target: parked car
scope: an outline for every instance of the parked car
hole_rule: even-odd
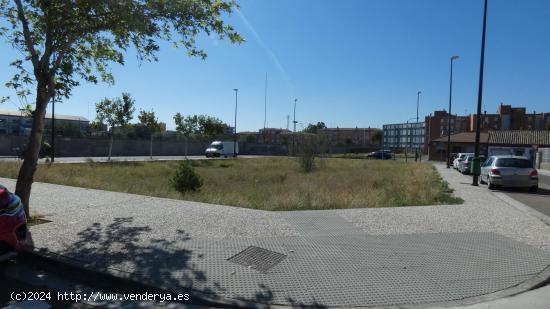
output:
[[[463,160],[459,162],[459,166],[458,170],[463,174],[469,174],[470,172],[473,160],[475,157],[475,155],[467,155]],[[485,158],[484,156],[480,156],[480,164],[482,164],[485,162]]]
[[[384,159],[384,160],[393,158],[392,153],[385,150],[380,150],[382,151],[377,151],[369,153],[367,156],[368,158],[379,159]]]
[[[19,197],[14,194],[9,192],[4,186],[0,185],[0,261],[4,261],[12,259],[15,257],[22,244],[26,240],[27,232],[26,218],[23,205]]]
[[[449,157],[449,165],[453,165],[454,160],[458,157],[458,154],[456,153],[451,153]]]
[[[489,189],[493,189],[496,187],[513,187],[528,188],[535,193],[538,189],[538,173],[531,160],[525,157],[517,156],[492,156],[482,165],[481,169],[480,182],[487,184]]]
[[[474,155],[474,153],[458,153],[457,157],[453,161],[453,167],[458,170],[460,161],[461,161],[468,155]]]
[[[225,156],[223,157],[233,156],[237,156],[239,152],[238,144],[233,141],[215,141],[211,143],[211,145],[206,149],[205,153],[206,157],[218,157]],[[233,147],[236,146],[236,149]]]

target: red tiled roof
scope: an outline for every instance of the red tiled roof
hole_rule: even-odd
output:
[[[500,144],[523,145],[529,145],[550,146],[550,131],[534,130],[507,130],[505,131],[489,131],[489,137],[488,142],[491,144]]]
[[[451,137],[451,143],[475,143],[475,132],[461,132],[463,133],[452,134]],[[489,134],[481,131],[480,136],[480,142],[483,143],[487,143]],[[432,142],[445,142],[446,144],[448,137],[444,136],[439,138],[432,140]]]

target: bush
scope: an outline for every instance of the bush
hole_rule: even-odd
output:
[[[319,154],[322,147],[322,141],[314,135],[303,135],[300,139],[297,146],[298,150],[298,159],[301,168],[304,172],[308,173],[314,170],[315,166],[315,159]]]
[[[193,167],[189,161],[184,161],[177,167],[176,172],[171,182],[174,188],[179,192],[184,193],[188,191],[195,191],[199,189],[203,185],[203,181],[201,177],[196,173]]]

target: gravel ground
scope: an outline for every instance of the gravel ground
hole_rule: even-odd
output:
[[[113,218],[131,217],[135,225],[146,225],[151,227],[151,233],[170,238],[174,231],[183,230],[189,237],[201,238],[265,237],[300,236],[300,232],[287,221],[289,217],[319,213],[337,214],[368,234],[378,235],[451,232],[493,232],[550,251],[550,226],[542,220],[519,209],[508,199],[503,198],[501,194],[489,192],[485,186],[474,187],[470,185],[471,177],[463,175],[440,164],[435,164],[436,169],[455,191],[456,195],[462,197],[466,202],[461,205],[447,205],[314,211],[272,212],[217,205],[167,199],[42,183],[34,183],[31,200],[32,211],[38,213],[55,222],[55,228],[51,224],[40,225],[33,228],[33,232],[47,231],[51,229],[69,228],[74,226],[85,227],[97,222],[111,222]],[[15,180],[0,178],[0,182],[13,191],[15,184]]]
[[[471,176],[463,175],[452,169],[448,169],[442,164],[435,164],[436,169],[454,190],[454,194],[464,199],[465,203],[461,205],[452,205],[409,207],[370,209],[338,210],[338,214],[362,229],[367,233],[376,235],[451,232],[494,232],[545,250],[550,251],[550,226],[540,219],[513,206],[509,200],[503,199],[501,195],[488,191],[485,185],[475,187],[471,185]]]

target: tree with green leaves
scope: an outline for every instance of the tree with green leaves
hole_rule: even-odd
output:
[[[381,144],[383,139],[383,131],[381,130],[376,130],[374,134],[372,135],[371,139],[371,143],[374,144]]]
[[[323,129],[327,128],[324,122],[317,122],[317,124],[313,124],[311,123],[302,131],[306,133],[316,134],[319,129]]]
[[[148,128],[150,137],[150,159],[153,159],[152,152],[153,154],[153,137],[154,133],[156,133],[160,131],[160,124],[157,117],[156,116],[154,111],[152,110],[148,112],[144,110],[140,110],[138,117],[140,124]]]
[[[178,113],[174,116],[174,120],[176,125],[176,131],[180,132],[186,136],[197,135],[202,136],[206,138],[211,138],[215,136],[222,135],[225,131],[228,125],[219,119],[215,117],[204,115],[192,115],[185,117]]]
[[[107,124],[108,128],[110,131],[110,140],[109,145],[108,160],[111,160],[115,129],[117,126],[122,128],[128,125],[133,118],[133,113],[135,112],[134,101],[128,93],[123,93],[121,98],[110,99],[106,98],[96,104],[96,123],[103,124]]]
[[[69,98],[73,89],[83,81],[94,83],[101,81],[113,84],[114,78],[109,69],[111,63],[124,64],[125,54],[129,48],[135,48],[139,61],[156,61],[160,41],[170,41],[177,47],[183,47],[190,56],[206,57],[206,53],[196,45],[196,36],[202,32],[216,35],[221,39],[228,38],[233,43],[243,43],[241,36],[222,20],[222,15],[232,12],[237,6],[235,0],[129,0],[122,1],[90,0],[0,0],[0,26],[0,33],[12,47],[20,51],[21,57],[10,63],[17,71],[7,84],[20,97],[35,95],[32,126],[27,150],[19,172],[15,193],[21,197],[28,216],[30,195],[44,128],[44,118],[48,104],[54,96]]]

